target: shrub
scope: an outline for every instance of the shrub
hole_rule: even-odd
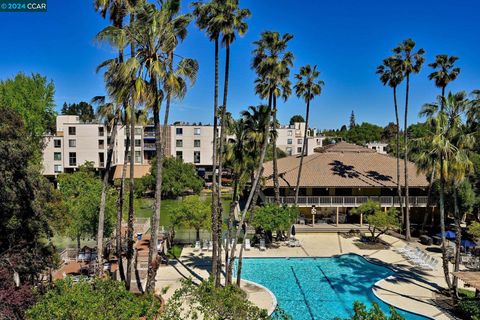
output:
[[[474,320],[480,320],[480,301],[477,299],[469,299],[467,300],[463,300],[459,302],[456,308],[456,309],[459,314],[463,319]]]

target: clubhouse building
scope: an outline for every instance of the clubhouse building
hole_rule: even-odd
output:
[[[304,157],[299,189],[298,205],[302,219],[308,223],[353,224],[362,223],[362,217],[350,214],[350,210],[371,199],[379,202],[382,208],[400,207],[400,201],[405,201],[405,196],[400,199],[397,195],[396,171],[397,165],[395,157],[385,154],[380,154],[376,150],[344,142],[316,148],[314,153]],[[418,171],[414,163],[408,162],[410,205],[412,223],[421,221],[427,205],[428,182],[426,176]],[[280,200],[282,204],[293,205],[295,200],[295,189],[300,161],[300,155],[278,159],[278,167],[280,190]],[[263,200],[268,203],[274,203],[273,170],[273,165],[271,161],[264,164],[264,172],[265,186],[262,196]],[[404,173],[404,161],[401,160],[400,168],[401,172],[400,185],[405,186]]]

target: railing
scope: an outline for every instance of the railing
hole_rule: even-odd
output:
[[[155,135],[155,132],[145,131],[144,132],[144,137],[153,137],[154,139]]]
[[[155,143],[144,143],[144,149],[147,150],[156,150],[156,146]]]
[[[67,248],[60,252],[60,257],[63,263],[76,260],[78,252],[79,251],[75,248],[76,249],[71,248]]]
[[[331,207],[357,207],[369,200],[372,200],[380,203],[382,207],[400,207],[400,200],[398,196],[325,196],[298,196],[298,206],[304,206]],[[413,196],[409,197],[410,207],[426,207],[427,203],[427,196]],[[286,197],[280,197],[280,203],[290,205],[295,203],[295,197],[291,196]],[[265,202],[270,203],[275,203],[275,198],[270,196],[265,197]],[[403,204],[405,205],[405,197],[402,197]]]

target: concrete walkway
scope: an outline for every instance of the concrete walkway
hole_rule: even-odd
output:
[[[367,250],[359,249],[354,243],[354,238],[344,238],[338,234],[332,233],[324,234],[300,234],[296,237],[301,241],[301,247],[290,248],[284,244],[260,252],[256,247],[244,252],[244,257],[330,257],[336,255],[350,253],[361,255],[375,263],[382,264],[393,269],[395,274],[376,283],[373,289],[374,293],[382,300],[396,307],[432,318],[441,320],[450,318],[434,304],[435,296],[440,289],[446,286],[441,265],[441,253],[427,252],[440,261],[437,270],[433,271],[421,270],[412,265],[392,249],[378,250]],[[182,278],[191,278],[197,281],[208,277],[208,270],[210,266],[211,256],[210,252],[194,252],[191,247],[185,247],[178,261],[169,266],[161,267],[157,275],[157,290],[160,294],[161,290],[169,289],[163,296],[167,300],[180,285],[178,281]],[[275,302],[268,291],[258,287],[244,286],[250,300],[260,307],[269,310],[274,309]],[[405,241],[385,235],[381,238],[396,248],[406,246]],[[413,243],[409,245],[420,246],[422,245]]]

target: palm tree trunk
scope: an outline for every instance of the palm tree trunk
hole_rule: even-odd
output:
[[[105,170],[103,174],[103,180],[99,213],[99,216],[97,232],[97,274],[102,276],[103,270],[103,242],[104,234],[105,212],[107,192],[109,182],[111,163],[112,161],[113,149],[115,142],[117,130],[117,116],[116,114],[113,122],[110,137],[110,143],[108,144],[107,157],[106,161]]]
[[[273,174],[274,192],[274,196],[275,204],[279,206],[280,204],[280,194],[279,183],[278,168],[276,144],[276,133],[275,133],[272,138],[272,147],[273,169]],[[273,95],[273,107],[272,114],[273,118],[272,121],[273,125],[272,125],[274,132],[276,131],[277,117],[276,119],[277,108],[276,101],[276,97],[277,96]]]
[[[444,204],[445,190],[444,167],[444,160],[442,155],[440,158],[440,187],[439,206],[440,220],[442,243],[442,260],[444,275],[448,288],[451,289],[452,287],[450,276],[449,267],[449,263],[446,250],[445,222],[445,202]]]
[[[404,213],[402,195],[402,191],[400,177],[400,171],[401,173],[400,166],[400,125],[398,108],[397,97],[397,90],[396,92],[397,87],[395,86],[393,89],[394,103],[396,122],[397,129],[396,132],[396,154],[397,176],[397,194],[399,198],[400,208],[402,220],[403,222]]]
[[[127,223],[127,250],[126,255],[127,263],[126,274],[126,289],[129,290],[131,285],[132,273],[132,264],[134,256],[134,248],[133,250],[134,242],[133,236],[134,228],[134,212],[133,208],[134,170],[133,162],[134,160],[133,153],[134,155],[134,139],[135,117],[135,102],[131,100],[130,111],[130,165],[129,198],[129,207]],[[135,47],[132,43],[130,47],[131,53],[132,58],[135,54]],[[133,23],[135,19],[135,15],[132,13],[130,16],[130,23]],[[133,127],[133,133],[131,132]],[[128,130],[127,128],[124,130]]]
[[[245,242],[246,234],[245,232],[244,239],[244,240],[241,245],[239,255],[237,269],[237,277],[236,282],[237,286],[240,286],[243,260],[243,253],[245,246]],[[251,203],[253,204],[250,209],[250,214],[248,222],[248,227],[252,223],[254,215],[254,209],[256,201],[256,196],[257,198],[260,191],[260,184],[257,184],[257,186],[255,192],[254,201]],[[263,172],[263,167],[262,169],[262,174]]]
[[[307,100],[306,109],[306,116],[305,129],[303,141],[302,152],[300,160],[300,163],[298,172],[296,185],[295,192],[295,206],[297,206],[298,202],[299,190],[301,175],[302,170],[303,166],[304,154],[305,156],[306,150],[308,125],[309,118],[310,100]],[[308,92],[308,96],[310,96],[310,92]]]
[[[405,152],[404,157],[404,163],[405,195],[405,241],[411,241],[410,222],[409,198],[408,169],[408,109],[409,87],[409,74],[407,74],[406,79],[406,95],[405,106],[404,129],[404,141],[405,145],[404,148]]]
[[[227,107],[228,90],[229,76],[230,54],[230,45],[227,39],[226,48],[225,73],[224,84],[223,103],[221,113],[221,129],[219,147],[219,152],[218,156],[219,160],[218,165],[219,169],[218,180],[217,198],[218,202],[217,207],[218,211],[217,218],[217,230],[218,248],[217,255],[218,253],[217,262],[217,274],[215,278],[215,284],[217,287],[220,286],[221,273],[222,267],[221,246],[222,236],[223,214],[222,197],[221,193],[222,185],[223,163],[223,151],[225,143],[226,135],[226,123],[225,118]]]
[[[460,268],[460,255],[461,241],[462,233],[461,224],[461,220],[458,203],[458,193],[457,189],[458,187],[456,183],[453,185],[454,205],[454,219],[456,228],[455,247],[454,272],[458,272]],[[454,276],[453,278],[452,291],[452,296],[455,303],[458,298],[458,278]]]
[[[127,236],[128,240],[127,253],[126,255],[127,259],[127,273],[126,277],[128,286],[129,286],[132,278],[132,264],[134,256],[134,213],[134,189],[135,187],[134,176],[135,146],[134,148],[135,138],[135,107],[132,102],[130,109],[130,149],[129,156],[130,154],[129,169],[129,196],[127,230]]]
[[[218,220],[217,218],[218,212],[217,173],[217,159],[218,127],[218,80],[219,76],[218,67],[219,59],[218,55],[219,47],[219,40],[217,36],[215,40],[215,69],[214,92],[214,115],[213,128],[214,126],[213,141],[212,172],[212,206],[211,210],[212,236],[213,247],[212,254],[212,275],[215,283],[217,283],[216,279],[218,272],[217,273],[218,245],[219,244],[218,237]]]
[[[116,235],[116,246],[117,256],[119,267],[120,276],[121,280],[127,284],[125,277],[125,273],[123,263],[123,258],[122,254],[123,250],[122,245],[122,236],[121,232],[123,216],[124,198],[125,190],[125,186],[127,171],[128,158],[129,148],[129,136],[127,136],[127,141],[125,145],[124,156],[124,161],[122,169],[121,183],[120,185],[119,196],[117,204],[117,212]],[[126,126],[124,130],[127,130]]]
[[[232,270],[233,266],[229,262],[229,246],[231,242],[232,236],[233,225],[234,215],[235,209],[238,203],[237,194],[238,196],[239,174],[235,174],[232,201],[230,208],[229,215],[227,223],[227,244],[225,248],[225,263],[226,275],[225,284],[231,284],[232,279]]]
[[[257,190],[258,185],[263,171],[263,164],[265,157],[266,151],[268,144],[268,139],[270,128],[270,123],[272,111],[272,98],[273,94],[270,90],[269,96],[268,111],[268,115],[263,129],[263,133],[261,149],[260,157],[257,164],[257,168],[254,180],[250,190],[244,210],[243,210],[240,222],[238,226],[230,254],[230,264],[232,264],[234,260],[235,256],[236,245],[240,236],[241,226],[244,224],[246,216],[255,194],[259,195],[258,194],[259,190]]]
[[[435,161],[434,159],[432,172],[430,178],[428,191],[427,198],[426,211],[422,224],[421,230],[424,231],[428,218],[428,214],[430,210],[431,206],[432,189],[434,180],[435,178],[435,171],[436,159]],[[432,222],[433,220],[433,210],[432,208]],[[432,225],[433,227],[433,222]]]
[[[148,267],[146,289],[146,293],[154,293],[155,289],[155,279],[159,264],[157,245],[159,225],[161,212],[161,195],[163,178],[162,174],[163,170],[163,158],[164,154],[163,145],[163,139],[162,130],[160,124],[160,107],[161,101],[158,92],[156,77],[152,77],[151,86],[152,84],[152,89],[155,99],[155,104],[153,107],[155,132],[156,160],[156,178],[154,214],[152,218],[151,229],[151,238],[149,246]],[[170,93],[167,93],[167,98],[168,110],[170,107]],[[168,120],[168,114],[165,120]]]

